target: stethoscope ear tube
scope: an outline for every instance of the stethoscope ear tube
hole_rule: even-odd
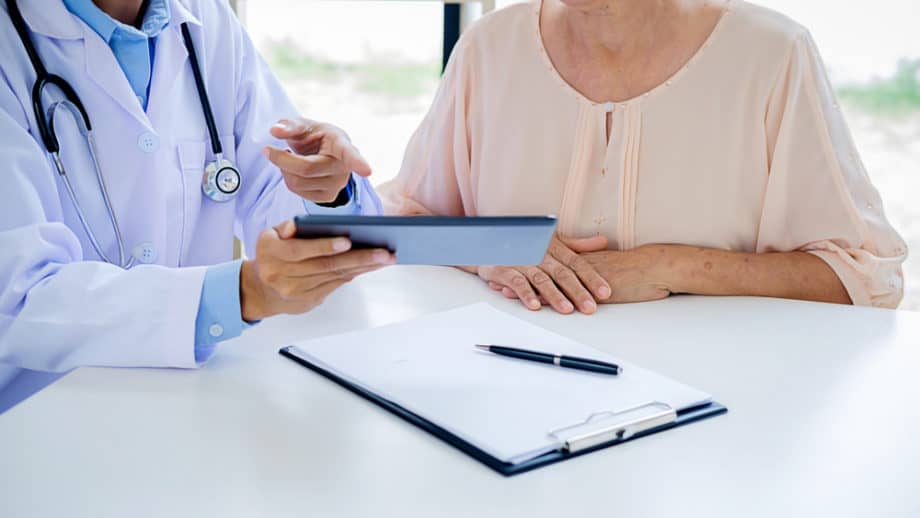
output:
[[[43,143],[49,153],[59,153],[60,146],[52,128],[50,128],[45,118],[42,103],[42,96],[45,86],[50,85],[56,86],[64,95],[79,111],[87,128],[91,131],[92,127],[88,114],[78,96],[71,86],[61,77],[47,72],[30,37],[16,0],[7,0],[6,2],[11,21],[26,51],[37,77],[31,91],[31,100],[36,123]]]
[[[48,74],[39,56],[28,35],[24,20],[18,7],[18,2],[15,0],[6,0],[8,11],[11,21],[23,44],[34,69],[39,77],[47,76]]]
[[[63,183],[91,245],[99,257],[110,264],[116,264],[108,258],[86,218],[60,156],[60,145],[55,132],[54,122],[57,109],[62,106],[70,112],[81,133],[85,138],[92,160],[95,174],[102,196],[117,242],[119,257],[118,266],[126,269],[132,267],[135,259],[126,257],[124,243],[101,172],[92,131],[92,125],[86,109],[74,89],[62,77],[49,73],[43,64],[31,39],[16,0],[7,0],[6,3],[12,23],[25,49],[36,75],[36,80],[31,89],[31,102],[39,135]],[[42,103],[44,90],[49,84],[58,88],[66,99],[52,103],[46,117]]]

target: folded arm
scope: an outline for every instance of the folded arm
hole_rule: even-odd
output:
[[[747,253],[682,245],[647,245],[628,251],[607,251],[584,254],[585,259],[598,270],[614,289],[611,297],[601,302],[630,302],[659,299],[673,293],[708,295],[742,295],[772,297],[850,304],[851,300],[841,281],[825,261],[806,252]]]

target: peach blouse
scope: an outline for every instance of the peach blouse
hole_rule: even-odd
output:
[[[558,214],[560,235],[572,236],[606,235],[615,250],[655,243],[676,243],[746,252],[807,251],[825,260],[841,279],[855,304],[896,308],[902,296],[906,245],[884,216],[881,200],[862,166],[813,41],[806,29],[780,14],[740,0],[732,0],[707,41],[677,74],[648,92],[624,102],[593,102],[562,80],[545,51],[539,29],[540,1],[518,4],[486,16],[465,33],[457,45],[429,113],[411,139],[398,178],[380,188],[388,214],[511,215]],[[606,113],[612,113],[611,135],[607,141]]]

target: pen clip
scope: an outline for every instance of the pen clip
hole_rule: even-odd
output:
[[[620,441],[628,439],[637,434],[675,421],[677,417],[675,409],[666,403],[658,402],[651,402],[618,412],[606,411],[593,414],[581,423],[554,431],[549,434],[561,442],[565,451],[573,453],[612,441]]]

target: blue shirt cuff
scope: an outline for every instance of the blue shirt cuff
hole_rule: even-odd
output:
[[[242,321],[239,290],[241,259],[209,267],[205,274],[196,322],[195,359],[197,363],[203,363],[211,357],[218,343],[239,336],[247,325]]]

